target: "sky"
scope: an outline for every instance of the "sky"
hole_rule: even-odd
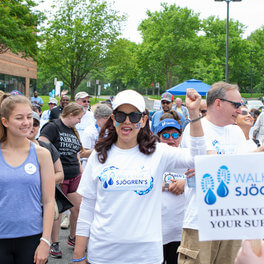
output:
[[[107,0],[107,2],[111,3],[114,9],[120,11],[121,14],[127,14],[127,21],[124,26],[122,32],[123,32],[122,37],[138,43],[142,42],[140,34],[137,30],[137,28],[143,19],[147,18],[146,13],[147,10],[153,11],[159,11],[162,9],[160,4],[163,2],[170,4],[175,4],[181,7],[186,7],[193,10],[196,13],[200,13],[200,19],[206,18],[212,15],[217,16],[221,19],[226,19],[227,15],[227,6],[226,2],[217,2],[213,0],[168,0],[164,1],[156,0]],[[230,2],[229,14],[230,18],[237,20],[246,26],[247,28],[243,37],[247,37],[250,33],[264,25],[264,18],[263,14],[264,10],[264,0],[243,0],[240,2]],[[49,8],[51,0],[45,0],[41,7]]]

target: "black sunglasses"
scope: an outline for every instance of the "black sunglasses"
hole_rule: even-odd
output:
[[[167,104],[167,105],[171,103],[171,102],[163,100],[163,101],[160,102],[163,104]]]
[[[201,113],[207,113],[207,110],[203,109],[205,110],[200,110]]]
[[[88,100],[84,100],[81,102],[86,103],[90,103],[90,101]]]
[[[121,111],[116,111],[118,112],[114,112],[114,119],[119,123],[123,123],[126,119],[127,115],[128,116],[131,123],[138,123],[142,117],[142,113],[140,112],[132,112],[128,114]]]
[[[237,109],[242,106],[242,103],[240,102],[236,102],[222,98],[217,98],[223,101],[229,102],[229,103],[233,104],[233,106]]]

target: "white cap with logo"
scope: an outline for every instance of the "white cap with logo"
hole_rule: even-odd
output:
[[[135,107],[142,113],[144,112],[146,107],[145,105],[145,101],[142,95],[137,92],[133,90],[126,90],[119,92],[116,96],[113,102],[113,110],[117,109],[120,105],[127,104],[133,105]]]

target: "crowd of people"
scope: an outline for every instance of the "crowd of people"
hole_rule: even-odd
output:
[[[187,89],[185,102],[167,92],[161,94],[161,110],[156,112],[150,120],[143,96],[134,90],[124,90],[108,100],[97,105],[92,112],[90,102],[91,95],[84,91],[78,92],[72,103],[67,93],[62,93],[59,102],[54,98],[50,98],[47,110],[42,113],[43,101],[36,90],[30,100],[25,95],[0,92],[0,162],[2,170],[0,172],[0,263],[14,264],[21,263],[47,263],[48,257],[62,258],[63,254],[60,243],[66,243],[74,249],[71,261],[75,263],[108,264],[133,264],[137,263],[148,264],[254,264],[264,263],[264,243],[259,256],[255,254],[249,242],[236,240],[199,241],[198,218],[199,205],[196,199],[196,190],[190,181],[195,178],[194,159],[195,155],[226,154],[237,154],[258,151],[263,151],[264,125],[264,115],[251,111],[244,105],[237,85],[218,81],[212,85],[205,100],[193,89]],[[59,186],[65,195],[73,205],[64,216],[54,217],[55,199],[55,185]],[[69,232],[67,241],[60,241],[60,231],[62,224],[62,218],[69,219]]]

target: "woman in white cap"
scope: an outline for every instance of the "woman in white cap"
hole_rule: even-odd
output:
[[[88,244],[88,262],[92,264],[98,263],[103,264],[126,263],[157,264],[162,262],[161,204],[162,186],[162,174],[175,168],[194,167],[194,156],[198,154],[205,154],[206,150],[202,127],[199,119],[199,108],[201,97],[195,90],[189,89],[186,96],[186,103],[189,109],[191,121],[192,149],[186,149],[173,148],[166,144],[157,142],[157,137],[150,131],[144,98],[138,93],[132,90],[123,91],[117,94],[113,103],[113,113],[101,131],[93,152],[90,156],[77,192],[83,197],[77,224],[76,239],[73,262],[86,263],[85,251]]]

